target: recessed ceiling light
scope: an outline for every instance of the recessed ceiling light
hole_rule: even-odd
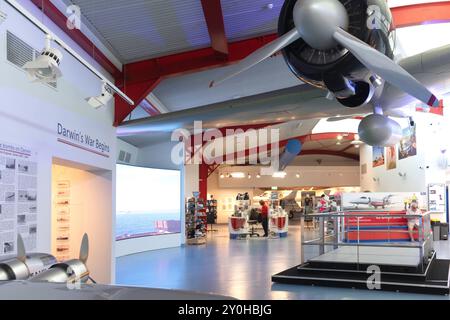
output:
[[[280,171],[282,172],[277,172],[273,173],[272,177],[275,178],[285,178],[287,174],[286,172]]]

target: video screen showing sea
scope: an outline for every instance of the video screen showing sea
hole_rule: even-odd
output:
[[[181,228],[180,213],[162,213],[164,214],[152,213],[122,212],[118,212],[116,216],[116,240],[122,240],[139,237],[175,233],[181,233]]]

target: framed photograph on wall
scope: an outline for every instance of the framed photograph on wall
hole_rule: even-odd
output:
[[[397,157],[396,146],[386,147],[386,166],[387,170],[392,170],[397,168]]]
[[[384,165],[385,164],[385,160],[384,147],[373,147],[373,168],[379,167]]]

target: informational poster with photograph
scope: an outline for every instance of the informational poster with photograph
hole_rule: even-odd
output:
[[[405,128],[403,131],[403,137],[399,145],[399,149],[398,152],[399,156],[399,160],[408,159],[406,158],[412,157],[417,155],[416,133],[416,128],[414,127],[410,127],[412,128]]]
[[[392,170],[397,168],[397,157],[396,146],[391,146],[386,148],[386,166],[387,170]]]
[[[70,209],[71,201],[70,197],[71,193],[71,185],[70,181],[66,180],[61,180],[56,182],[56,202],[54,203],[56,215],[56,259],[59,261],[64,261],[69,260],[71,255],[70,241],[71,233],[70,235],[71,227],[70,225],[71,221],[71,207]]]
[[[446,188],[445,184],[430,184],[428,187],[428,201],[429,211],[435,213],[445,213],[446,211]]]
[[[398,192],[388,193],[378,192],[376,193],[344,193],[342,196],[342,204],[344,210],[381,210],[400,211],[407,210],[410,206],[412,202],[417,202],[420,208],[427,211],[427,200],[426,193],[416,192]]]
[[[373,168],[382,166],[385,164],[385,160],[384,147],[373,147]]]
[[[15,254],[17,250],[17,239],[19,232],[23,239],[28,252],[36,249],[37,235],[37,216],[38,212],[37,201],[37,169],[36,154],[29,148],[5,142],[0,142],[0,256],[7,256]]]

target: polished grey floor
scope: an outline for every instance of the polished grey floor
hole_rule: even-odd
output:
[[[300,231],[298,226],[290,226],[289,237],[282,239],[273,239],[229,240],[226,228],[220,227],[218,232],[208,234],[208,245],[198,246],[192,246],[154,251],[118,258],[116,269],[116,284],[161,288],[186,290],[226,295],[241,299],[299,299],[306,300],[329,299],[417,299],[421,300],[432,299],[449,299],[449,296],[438,296],[374,291],[350,289],[272,284],[271,279],[272,275],[299,264],[300,260]],[[438,253],[438,258],[450,259],[450,246],[448,241],[442,241],[435,243]]]

